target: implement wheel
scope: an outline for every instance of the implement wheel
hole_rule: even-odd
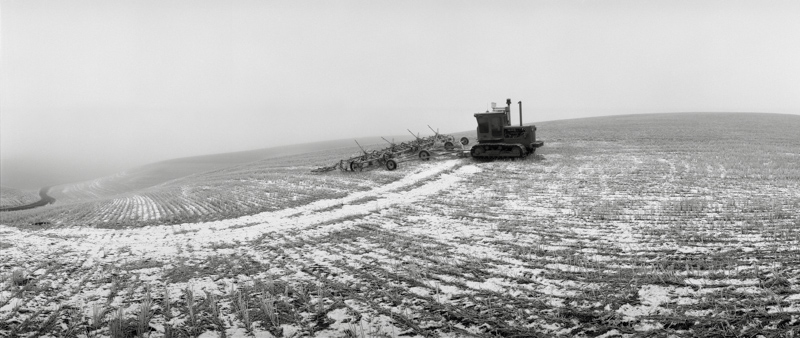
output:
[[[397,162],[394,160],[391,159],[387,160],[385,164],[386,168],[388,171],[392,171],[396,169],[397,167]]]
[[[356,162],[350,162],[350,170],[353,171],[362,171],[363,169],[362,165],[360,163]]]
[[[454,144],[452,142],[448,141],[444,143],[444,148],[449,151],[454,149]]]
[[[426,150],[421,150],[418,155],[420,159],[420,160],[424,161],[428,161],[430,158],[430,153]]]
[[[469,139],[466,137],[462,137],[460,140],[460,142],[462,145],[466,145],[469,144]]]

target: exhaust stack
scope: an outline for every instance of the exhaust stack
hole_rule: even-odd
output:
[[[520,127],[524,126],[523,125],[522,118],[522,102],[520,101],[518,102],[519,106],[519,115]]]
[[[509,97],[506,101],[507,106],[505,110],[506,114],[506,119],[508,127],[509,126],[511,125],[510,118],[510,106],[512,101]]]

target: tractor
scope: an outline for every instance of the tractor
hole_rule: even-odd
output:
[[[528,126],[522,126],[522,102],[519,100],[520,126],[511,126],[510,122],[511,104],[511,99],[506,99],[506,107],[496,107],[496,103],[492,103],[492,111],[473,114],[477,120],[477,138],[478,144],[473,145],[470,150],[471,157],[482,159],[505,158],[523,158],[534,153],[537,148],[543,146],[544,142],[535,140],[536,127],[532,125]]]

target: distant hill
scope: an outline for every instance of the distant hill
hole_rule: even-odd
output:
[[[619,140],[655,139],[670,140],[678,139],[703,141],[711,139],[718,140],[728,139],[737,141],[750,139],[754,137],[766,137],[775,142],[796,142],[798,133],[796,128],[800,126],[800,115],[761,113],[714,113],[672,113],[640,114],[605,116],[541,122],[536,123],[539,130],[537,134],[546,139],[575,138],[583,138],[612,141]]]
[[[51,188],[49,194],[56,199],[56,203],[60,204],[106,198],[125,193],[132,192],[156,186],[163,183],[191,175],[218,170],[255,161],[327,150],[339,149],[343,151],[358,152],[358,147],[353,139],[336,140],[228,153],[215,154],[181,158],[158,162],[127,170],[116,174],[82,182],[58,185]],[[358,143],[365,147],[385,146],[386,142],[379,137],[359,138]],[[398,142],[406,141],[413,138],[409,135],[391,137]]]

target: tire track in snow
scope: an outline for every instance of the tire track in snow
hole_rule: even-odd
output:
[[[197,234],[192,240],[197,244],[206,244],[212,242],[240,240],[247,241],[253,240],[267,232],[282,232],[305,229],[320,224],[345,218],[367,215],[376,211],[375,204],[383,209],[402,204],[409,204],[444,190],[450,187],[467,176],[479,170],[476,166],[468,165],[456,169],[458,159],[435,164],[411,174],[400,180],[365,192],[357,192],[342,198],[318,201],[304,206],[240,218],[229,222],[224,221],[214,222],[209,226],[199,230]],[[378,200],[360,204],[349,204],[347,203],[376,197]],[[432,180],[415,188],[404,191],[399,190],[419,183],[426,180]],[[330,231],[330,227],[325,227]]]
[[[366,191],[353,193],[341,198],[317,201],[303,206],[226,220],[169,226],[150,226],[142,228],[121,230],[89,228],[51,229],[35,233],[1,225],[0,232],[5,239],[18,243],[35,246],[46,236],[50,241],[60,237],[60,245],[71,247],[71,251],[81,252],[98,260],[117,260],[116,253],[121,247],[128,247],[133,254],[142,257],[172,257],[178,249],[190,244],[205,246],[213,243],[237,241],[251,241],[266,233],[299,230],[344,218],[367,215],[376,211],[376,205],[383,209],[405,204],[410,204],[447,189],[480,169],[474,165],[460,166],[460,159],[423,164],[400,180]],[[349,204],[365,199],[371,202],[359,204]]]

